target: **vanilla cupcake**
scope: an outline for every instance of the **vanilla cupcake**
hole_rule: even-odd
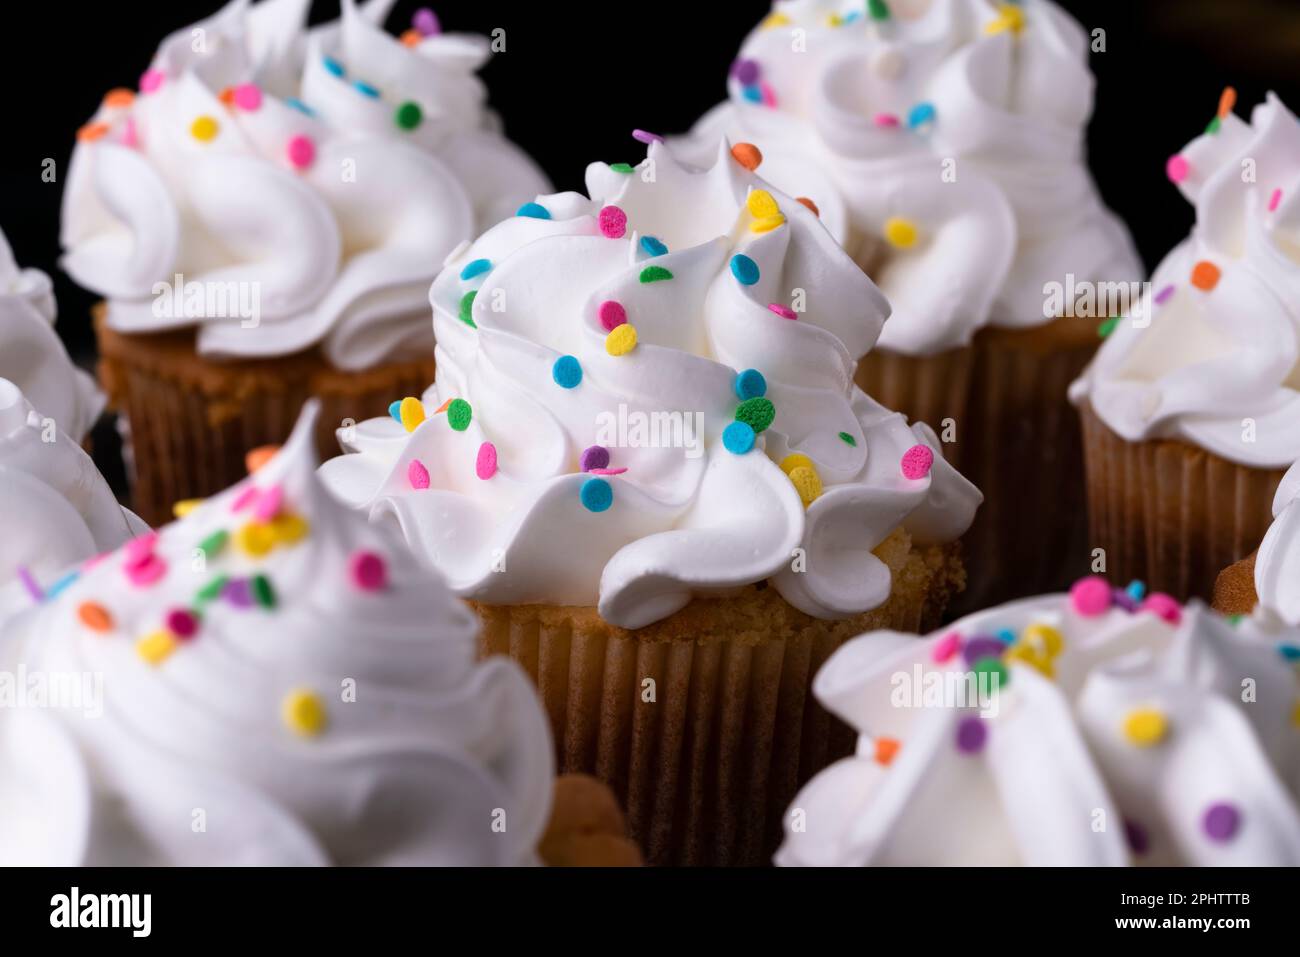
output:
[[[47,686],[45,706],[0,710],[0,862],[76,865],[532,864],[552,810],[554,758],[541,704],[522,670],[504,658],[474,662],[475,616],[449,593],[434,573],[412,561],[401,542],[336,503],[315,479],[313,409],[303,416],[285,448],[238,485],[194,507],[180,521],[85,566],[58,596],[0,628],[0,657],[7,673],[25,673],[28,688]],[[586,788],[567,787],[571,804],[551,822],[550,843],[580,851],[613,812]]]
[[[384,395],[423,388],[434,376],[425,293],[446,254],[547,186],[536,166],[500,134],[475,72],[490,56],[486,37],[442,34],[426,11],[400,41],[381,30],[391,2],[343,3],[341,22],[306,31],[302,0],[234,1],[217,14],[164,40],[137,93],[114,89],[77,138],[63,203],[64,269],[105,300],[96,318],[105,386],[127,422],[133,448],[135,502],[147,519],[162,522],[174,501],[218,491],[239,478],[246,450],[283,440],[305,398],[318,395],[323,401],[321,453],[331,449],[330,433],[342,423],[382,412]]]
[[[964,577],[954,542],[970,523],[980,494],[944,461],[932,432],[884,409],[852,384],[855,359],[873,346],[889,308],[807,207],[767,187],[746,165],[748,153],[723,149],[707,173],[683,166],[656,141],[644,163],[590,166],[587,192],[541,196],[460,253],[432,285],[439,373],[424,397],[395,400],[389,417],[339,431],[349,454],[327,462],[321,475],[340,496],[402,533],[422,560],[439,568],[485,619],[484,650],[510,653],[536,677],[552,724],[563,769],[595,772],[626,800],[632,829],[654,863],[752,863],[766,859],[779,833],[779,813],[799,782],[850,742],[807,697],[807,683],[820,660],[866,623],[914,630],[936,620]]]
[[[786,815],[786,838],[775,860],[782,865],[1178,866],[1300,865],[1300,685],[1293,662],[1300,653],[1300,632],[1266,615],[1234,625],[1197,603],[1184,608],[1167,595],[1147,594],[1139,582],[1119,591],[1094,577],[1078,582],[1069,594],[1028,599],[973,615],[924,640],[883,631],[847,643],[818,674],[813,690],[821,701],[860,731],[857,753],[820,774],[800,793]]]
[[[807,197],[891,302],[895,314],[857,372],[857,382],[880,402],[938,430],[951,461],[986,493],[986,503],[967,540],[973,578],[964,602],[972,607],[1063,586],[1085,568],[1081,440],[1064,393],[1097,347],[1099,320],[1076,308],[1076,293],[1112,281],[1136,282],[1145,274],[1126,229],[1102,202],[1085,162],[1085,128],[1092,108],[1094,81],[1087,63],[1088,39],[1080,26],[1054,3],[1037,0],[1016,4],[971,0],[794,0],[774,3],[773,12],[743,43],[728,80],[729,99],[702,119],[682,145],[688,157],[703,163],[722,135],[752,143],[763,154],[763,176],[792,195]]]
[[[1104,550],[1106,569],[1122,578],[1136,576],[1178,596],[1209,596],[1215,573],[1255,550],[1270,525],[1270,505],[1285,470],[1300,457],[1300,252],[1300,122],[1274,95],[1255,109],[1249,124],[1231,113],[1233,96],[1229,90],[1211,127],[1168,162],[1168,173],[1197,211],[1193,234],[1162,261],[1134,315],[1117,322],[1092,365],[1070,389],[1083,421],[1086,441],[1090,547]]]

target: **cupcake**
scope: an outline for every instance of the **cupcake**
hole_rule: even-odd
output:
[[[56,598],[9,620],[0,632],[0,656],[9,672],[26,674],[28,687],[48,686],[46,706],[0,711],[0,800],[7,810],[0,824],[3,863],[86,865],[524,864],[534,862],[544,834],[562,848],[610,831],[619,821],[589,788],[565,784],[567,799],[551,818],[555,788],[552,747],[541,705],[522,670],[504,657],[474,662],[475,616],[385,531],[335,503],[315,479],[314,409],[304,414],[284,449],[239,484],[196,506],[178,522],[82,567]]]
[[[1273,501],[1272,511],[1274,518],[1258,550],[1221,571],[1214,582],[1213,607],[1225,615],[1246,615],[1252,613],[1261,604],[1280,616],[1290,626],[1300,626],[1300,531],[1300,463],[1295,463],[1284,475]]]
[[[1300,631],[1263,616],[1234,625],[1197,602],[1185,607],[1136,583],[1120,591],[1097,576],[1078,582],[1069,593],[1024,600],[975,614],[924,640],[882,631],[851,640],[828,661],[813,683],[817,698],[860,731],[857,753],[816,776],[786,814],[786,837],[775,860],[781,865],[1068,865],[1300,865],[1300,684],[1292,661],[1300,651]]]
[[[155,525],[168,519],[172,502],[213,493],[239,479],[247,450],[284,440],[306,396],[322,399],[320,452],[328,455],[335,427],[384,411],[385,395],[421,389],[434,377],[425,295],[441,263],[452,250],[547,185],[536,166],[500,134],[475,71],[489,56],[487,38],[441,34],[427,13],[400,41],[379,26],[391,3],[342,3],[342,21],[306,32],[300,0],[235,1],[214,16],[165,39],[136,92],[114,89],[78,136],[63,202],[63,266],[76,281],[105,298],[95,316],[104,385],[129,430],[136,506]]]
[[[1178,596],[1209,596],[1215,573],[1256,549],[1270,524],[1269,506],[1285,470],[1300,457],[1300,399],[1295,372],[1300,361],[1300,271],[1295,234],[1300,228],[1300,123],[1274,95],[1256,109],[1249,124],[1232,115],[1230,90],[1213,124],[1168,163],[1168,173],[1195,208],[1197,224],[1189,238],[1165,257],[1133,315],[1117,322],[1095,360],[1069,392],[1082,418],[1085,433],[1090,544],[1112,575],[1137,577]]]
[[[321,475],[338,495],[404,535],[420,559],[439,568],[485,620],[481,650],[511,654],[536,678],[552,725],[562,770],[594,772],[628,807],[631,830],[653,863],[756,863],[766,859],[779,836],[779,815],[800,781],[852,744],[806,694],[811,674],[835,646],[867,625],[916,630],[936,620],[965,577],[954,542],[968,526],[981,496],[944,461],[932,431],[880,406],[852,383],[855,359],[871,348],[889,311],[886,301],[804,205],[768,187],[751,171],[751,154],[724,146],[707,172],[684,166],[653,136],[645,162],[590,166],[587,192],[540,196],[456,257],[431,288],[439,372],[429,391],[393,402],[390,416],[339,431],[348,454],[326,462]]]
[[[682,144],[688,158],[704,161],[722,134],[753,143],[762,154],[764,177],[793,195],[806,197],[891,302],[895,314],[857,371],[857,383],[880,402],[938,430],[950,461],[985,492],[986,501],[966,541],[972,579],[963,603],[975,609],[1007,598],[1060,588],[1086,569],[1081,440],[1065,391],[1096,349],[1098,322],[1112,315],[1087,299],[1145,274],[1125,228],[1103,204],[1085,162],[1084,135],[1094,96],[1084,30],[1055,4],[1037,0],[1016,4],[971,0],[890,0],[865,5],[847,0],[781,1],[743,44],[728,81],[729,99],[702,119]]]

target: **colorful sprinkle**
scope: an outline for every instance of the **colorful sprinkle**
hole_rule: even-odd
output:
[[[528,202],[519,207],[515,215],[521,217],[532,218],[544,220],[551,220],[551,214],[545,207],[535,202]]]
[[[817,471],[812,466],[800,466],[791,470],[787,475],[800,497],[802,503],[806,509],[822,494],[823,484]]]
[[[286,695],[281,705],[281,717],[287,727],[300,736],[311,737],[318,735],[324,730],[328,722],[328,715],[322,699],[313,692],[306,690],[295,690]]]
[[[84,626],[96,632],[105,633],[114,629],[114,620],[110,612],[101,604],[91,601],[86,601],[79,605],[77,611],[78,618]]]
[[[873,121],[874,125],[881,128],[890,129],[898,128],[901,124],[900,118],[894,113],[882,113],[874,114]]]
[[[1224,843],[1231,840],[1239,830],[1242,815],[1236,806],[1227,802],[1218,802],[1210,806],[1206,811],[1203,817],[1203,828],[1207,836],[1212,840],[1218,843]]]
[[[788,476],[794,469],[801,467],[814,468],[814,463],[807,455],[800,453],[791,453],[784,458],[779,464],[780,469]]]
[[[878,21],[885,21],[891,18],[886,0],[868,0],[867,7],[867,11],[871,19]]]
[[[944,663],[952,659],[960,648],[961,638],[957,632],[950,632],[936,641],[931,651],[931,659],[936,663]]]
[[[637,141],[647,145],[654,143],[661,143],[665,142],[663,137],[655,133],[635,128],[632,132],[632,137]]]
[[[346,71],[343,65],[336,60],[328,56],[323,58],[323,64],[325,69],[330,73],[336,77],[343,77]]]
[[[354,553],[349,560],[349,575],[354,585],[364,591],[379,591],[387,587],[387,567],[384,558],[376,552],[362,550]]]
[[[1035,623],[1026,628],[1021,637],[1026,645],[1040,651],[1051,659],[1057,656],[1064,650],[1064,636],[1059,630],[1049,625],[1041,623]]]
[[[663,281],[671,280],[675,277],[672,272],[665,268],[657,265],[644,267],[639,276],[639,282],[645,284]]]
[[[285,104],[307,116],[312,117],[316,116],[315,111],[298,98],[285,99]]]
[[[1284,643],[1278,646],[1278,652],[1284,660],[1291,663],[1300,662],[1300,646]]]
[[[178,647],[178,643],[172,635],[166,631],[158,630],[138,640],[135,646],[138,655],[148,663],[157,666],[167,659]]]
[[[1147,593],[1147,587],[1145,583],[1139,580],[1134,580],[1127,585],[1125,590],[1129,597],[1135,601],[1139,602],[1143,600]]]
[[[592,446],[585,449],[579,458],[580,471],[587,472],[608,467],[611,459],[609,450],[602,446]]]
[[[875,738],[874,747],[874,760],[883,766],[889,766],[896,756],[901,748],[901,743],[897,739],[886,737]]]
[[[1123,823],[1125,838],[1130,850],[1137,856],[1144,856],[1150,850],[1150,840],[1147,831],[1137,822],[1126,818]]]
[[[1105,579],[1099,576],[1089,576],[1075,582],[1070,589],[1071,605],[1076,613],[1084,617],[1094,617],[1105,613],[1111,608],[1112,602],[1111,590]]]
[[[1279,188],[1273,190],[1268,205],[1268,212],[1276,212],[1280,205],[1283,195],[1283,191]]]
[[[1158,592],[1154,592],[1143,601],[1140,607],[1140,611],[1150,611],[1171,625],[1177,625],[1181,622],[1182,610],[1180,604],[1170,595]]]
[[[1166,737],[1168,730],[1168,720],[1162,712],[1154,709],[1147,708],[1132,711],[1125,717],[1122,728],[1125,738],[1134,746],[1143,748],[1153,746],[1159,743]]]
[[[633,350],[637,344],[637,333],[635,327],[629,323],[624,323],[613,330],[606,336],[605,345],[607,353],[612,356],[622,356]]]
[[[900,466],[903,476],[910,480],[918,480],[923,479],[929,475],[934,462],[934,453],[927,445],[919,444],[910,448],[905,452],[900,461]]]
[[[230,537],[228,532],[224,529],[218,529],[200,541],[197,547],[202,551],[207,559],[211,559],[217,556],[225,547]]]
[[[399,408],[399,419],[406,432],[412,432],[425,421],[426,415],[422,401],[416,397],[409,396],[402,399]]]
[[[635,172],[635,167],[628,163],[622,162],[609,165],[610,170],[625,175],[629,175]]]
[[[389,404],[388,409],[389,415],[399,424],[401,424],[401,400],[396,400]]]
[[[762,234],[776,229],[785,224],[786,220],[783,214],[778,214],[754,220],[750,225],[750,231],[754,233]]]
[[[1102,322],[1098,328],[1098,336],[1103,339],[1107,338],[1113,333],[1120,323],[1120,317],[1110,317]]]
[[[912,221],[901,217],[892,217],[885,222],[882,235],[889,244],[898,249],[909,249],[915,246],[919,236],[918,229]]]
[[[1192,271],[1190,281],[1193,286],[1207,292],[1212,291],[1217,285],[1221,276],[1221,270],[1214,264],[1208,261],[1203,260],[1196,263]]]
[[[998,6],[998,18],[986,25],[985,30],[985,35],[994,35],[1004,32],[1010,32],[1017,35],[1023,31],[1025,24],[1025,14],[1021,8],[1012,3],[1003,3]]]
[[[730,452],[737,455],[742,455],[747,453],[754,447],[756,436],[753,428],[744,422],[734,421],[724,429],[722,438],[724,447]]]
[[[214,117],[203,115],[195,119],[190,126],[190,132],[192,137],[202,142],[210,142],[215,139],[219,131],[219,125]]]
[[[640,248],[650,257],[657,257],[667,254],[668,248],[664,243],[657,238],[652,236],[642,236],[639,241]]]
[[[425,7],[417,10],[412,19],[412,27],[423,36],[432,36],[441,33],[440,20],[432,9]]]
[[[96,141],[102,139],[109,133],[111,128],[107,123],[101,122],[92,122],[84,125],[77,131],[76,138],[78,142],[86,143]]]
[[[627,322],[627,314],[625,309],[618,301],[608,300],[600,304],[597,311],[599,320],[605,331],[610,332]]]
[[[423,113],[419,104],[413,101],[405,101],[398,106],[394,113],[394,122],[400,129],[408,131],[418,128],[422,122]]]
[[[756,369],[747,369],[737,374],[733,384],[735,393],[742,401],[764,396],[767,388],[765,377]]]
[[[761,164],[763,159],[761,151],[755,145],[748,143],[739,143],[732,146],[731,153],[734,159],[742,166],[751,171],[756,170]]]
[[[989,635],[977,635],[965,642],[962,648],[963,659],[968,666],[972,666],[978,662],[988,658],[1000,659],[1006,651],[1006,645],[999,638]]]
[[[787,320],[796,321],[798,317],[794,310],[780,303],[769,303],[767,308],[775,314]]]
[[[269,522],[279,513],[283,502],[283,488],[277,484],[268,487],[262,490],[253,512],[255,519],[264,522]]]
[[[408,482],[413,490],[427,490],[430,486],[430,476],[427,468],[419,459],[414,459],[408,464],[407,473]]]
[[[613,500],[613,492],[611,484],[603,478],[590,478],[583,483],[580,490],[580,499],[583,506],[588,510],[594,513],[604,512],[611,507]]]
[[[208,603],[216,600],[224,591],[229,581],[228,575],[217,575],[196,593],[196,601],[200,603]]]
[[[838,437],[849,446],[853,447],[857,447],[857,439],[850,433],[842,431],[838,433]]]
[[[144,558],[137,563],[126,565],[125,570],[128,580],[137,587],[146,587],[155,583],[165,575],[167,568],[166,561],[155,555],[151,555]]]
[[[742,92],[743,99],[756,104],[762,104],[765,98],[763,88],[756,84],[744,86]]]
[[[956,745],[959,752],[970,755],[979,753],[984,749],[988,735],[987,725],[978,717],[971,716],[963,719],[957,724]]]
[[[308,136],[300,134],[290,138],[286,146],[286,155],[290,165],[297,169],[305,169],[313,164],[316,154],[315,142]]]
[[[1156,305],[1163,305],[1175,294],[1175,287],[1172,285],[1167,285],[1157,292],[1153,298]]]
[[[415,47],[423,40],[423,36],[418,31],[412,28],[404,31],[399,35],[399,40],[405,47]]]
[[[820,212],[819,208],[813,200],[807,197],[798,197],[796,201],[811,211],[816,216],[820,217]]]
[[[490,442],[483,442],[478,449],[475,468],[477,477],[481,480],[489,480],[498,472],[498,453],[494,444]]]
[[[465,293],[460,300],[458,307],[458,317],[461,322],[472,328],[477,328],[475,320],[473,318],[473,306],[477,296],[477,290],[472,290]]]
[[[237,608],[248,608],[252,606],[254,601],[249,580],[244,578],[226,579],[222,588],[222,596],[228,603]]]
[[[260,558],[270,553],[275,545],[275,538],[270,528],[266,524],[253,522],[245,525],[235,532],[234,540],[237,547],[246,555],[253,558]]]
[[[310,529],[308,521],[300,516],[290,513],[282,512],[271,521],[268,527],[275,542],[279,545],[293,545],[305,538]]]
[[[355,80],[352,87],[359,93],[371,99],[378,99],[380,96],[380,90],[368,82],[361,80]]]
[[[165,617],[166,628],[179,640],[186,640],[192,638],[197,634],[199,626],[199,618],[189,609],[178,608],[171,611]]]
[[[613,239],[620,239],[626,234],[627,224],[627,215],[620,207],[609,205],[602,208],[598,216],[598,220],[600,231],[605,237]]]
[[[260,109],[262,102],[262,92],[256,84],[246,83],[235,87],[232,94],[232,100],[235,106],[245,111],[251,112]]]
[[[244,462],[247,472],[251,475],[257,472],[279,453],[280,445],[270,444],[257,447],[246,453]]]
[[[604,476],[612,476],[624,474],[628,471],[628,467],[619,467],[617,468],[599,468],[590,470],[590,474]]]
[[[1228,86],[1223,91],[1220,98],[1216,114],[1219,119],[1225,119],[1234,110],[1237,100],[1237,92],[1234,87]]]
[[[731,75],[743,86],[749,86],[757,83],[761,77],[761,67],[757,60],[746,58],[739,58],[732,64]]]
[[[738,407],[735,413],[735,420],[749,425],[757,433],[763,432],[772,424],[775,414],[774,404],[768,399],[760,396],[744,400]]]
[[[250,593],[258,605],[266,609],[273,609],[276,605],[276,596],[268,578],[262,574],[257,574],[251,577],[249,584]]]
[[[472,260],[460,271],[459,278],[463,281],[467,281],[490,271],[492,267],[491,260],[484,258]]]
[[[145,71],[141,77],[139,83],[139,88],[142,93],[149,94],[156,92],[163,84],[166,78],[165,74],[160,70],[151,68]]]
[[[472,407],[466,400],[458,398],[453,400],[447,408],[448,423],[453,430],[463,432],[469,427],[472,417]]]
[[[754,260],[743,254],[735,254],[730,261],[730,269],[734,277],[743,285],[754,285],[760,279],[760,270]]]
[[[1188,159],[1180,154],[1175,154],[1168,159],[1166,166],[1166,173],[1169,180],[1177,185],[1184,182],[1190,174],[1191,168]]]
[[[909,128],[914,130],[933,122],[937,116],[935,106],[929,102],[919,102],[910,109],[907,118],[907,124]]]
[[[767,190],[758,189],[751,191],[746,201],[746,207],[751,214],[759,219],[777,215],[781,212],[775,199]]]
[[[552,370],[552,377],[556,384],[565,389],[574,389],[581,383],[583,376],[582,366],[577,358],[571,355],[564,355],[555,360]]]
[[[995,691],[1008,681],[1009,673],[1006,667],[999,659],[988,657],[980,660],[974,664],[972,671],[978,676],[987,676],[986,681],[989,688]]]

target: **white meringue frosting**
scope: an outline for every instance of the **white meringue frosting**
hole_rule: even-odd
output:
[[[1169,254],[1155,272],[1140,312],[1143,322],[1122,319],[1070,394],[1077,403],[1087,402],[1106,425],[1126,440],[1173,439],[1191,443],[1242,466],[1281,470],[1300,458],[1300,217],[1300,122],[1274,94],[1253,110],[1249,124],[1229,112],[1170,161],[1170,174],[1197,212],[1193,234]]]
[[[1254,578],[1259,604],[1277,614],[1291,626],[1300,626],[1300,461],[1288,468],[1279,486],[1272,505],[1274,520],[1264,538],[1256,555]]]
[[[1300,686],[1296,672],[1300,633],[1267,614],[1233,624],[1197,603],[1182,609],[1166,596],[1119,592],[1108,601],[1105,582],[1093,578],[1077,585],[1071,594],[1027,599],[970,616],[923,640],[886,631],[865,635],[843,645],[816,675],[813,691],[824,705],[861,732],[858,753],[817,774],[797,796],[786,817],[786,838],[775,859],[781,865],[1300,865]],[[907,692],[959,679],[991,662],[1009,675],[997,693],[977,703],[938,691],[924,704]]]
[[[341,21],[306,31],[307,0],[235,0],[215,15],[164,40],[137,96],[120,90],[106,99],[74,151],[63,208],[64,267],[78,282],[107,297],[109,326],[129,334],[198,325],[198,352],[219,357],[285,355],[319,344],[336,368],[363,369],[389,359],[429,354],[424,296],[439,264],[454,247],[510,213],[522,201],[549,186],[530,159],[498,133],[475,72],[490,55],[485,37],[434,34],[406,44],[381,29],[392,0],[343,1]]]
[[[549,813],[554,773],[552,748],[542,707],[522,670],[504,657],[474,662],[476,618],[397,540],[334,501],[316,480],[310,409],[282,451],[242,483],[204,502],[181,520],[91,564],[56,598],[8,623],[0,633],[0,659],[6,673],[49,684],[86,675],[88,691],[80,702],[0,709],[0,862],[107,865],[512,864],[530,862]]]
[[[764,176],[793,195],[807,195],[827,213],[828,225],[869,270],[893,305],[896,316],[881,335],[881,348],[911,355],[928,355],[966,345],[982,326],[1029,327],[1046,323],[1044,285],[1050,282],[1136,281],[1143,271],[1126,229],[1102,204],[1084,159],[1084,130],[1091,112],[1094,81],[1087,64],[1088,40],[1078,24],[1048,0],[1013,5],[982,0],[885,0],[880,20],[857,0],[783,0],[743,44],[728,83],[730,99],[702,118],[681,146],[693,160],[706,155],[721,133],[755,143],[765,156]]]
[[[789,603],[819,618],[845,617],[879,606],[891,593],[890,571],[870,552],[901,523],[919,543],[952,541],[968,527],[981,495],[943,460],[934,434],[881,407],[853,385],[855,362],[873,346],[888,313],[887,302],[807,208],[766,186],[723,146],[707,172],[684,166],[657,142],[640,165],[589,166],[586,197],[573,192],[541,197],[455,255],[432,286],[438,379],[422,398],[394,403],[395,418],[371,420],[339,433],[347,454],[325,463],[321,476],[341,497],[401,531],[420,557],[444,571],[456,593],[491,604],[541,603],[596,606],[606,621],[629,629],[649,625],[701,597],[769,579]],[[919,471],[900,464],[908,456],[925,460]]]

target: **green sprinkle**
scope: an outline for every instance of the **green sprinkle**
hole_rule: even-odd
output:
[[[855,447],[857,446],[856,440],[852,435],[846,432],[839,432],[838,435],[840,439],[850,446]]]
[[[472,406],[462,398],[452,400],[447,410],[448,422],[452,429],[459,432],[466,431],[472,419]]]
[[[399,105],[394,114],[394,119],[397,126],[404,130],[412,130],[418,127],[422,121],[422,111],[419,105],[412,101],[407,101]]]
[[[258,604],[264,608],[271,609],[276,606],[276,596],[268,578],[261,573],[253,576],[250,582],[250,587],[253,595]]]
[[[639,281],[644,284],[653,282],[670,280],[674,278],[673,273],[664,267],[658,266],[649,266],[642,270],[639,277]]]
[[[1241,614],[1231,614],[1227,619],[1230,624],[1235,627],[1243,620],[1244,616]]]
[[[977,676],[988,675],[988,683],[990,690],[995,691],[1008,682],[1009,674],[1004,664],[995,657],[984,657],[974,663],[973,670]]]
[[[1111,317],[1101,323],[1098,329],[1098,334],[1100,338],[1104,339],[1110,336],[1116,329],[1120,321],[1119,317]]]
[[[216,556],[225,546],[229,538],[229,533],[225,530],[219,529],[200,542],[198,548],[205,553],[205,557],[210,559]]]
[[[205,586],[199,591],[196,597],[197,602],[202,603],[210,602],[216,600],[221,594],[229,580],[228,576],[224,575],[217,575]]]
[[[459,305],[459,319],[468,326],[476,329],[476,324],[473,319],[472,314],[473,304],[477,294],[477,289],[466,293],[462,298]]]
[[[885,0],[868,0],[867,9],[870,16],[873,20],[881,21],[888,20],[890,16],[889,10]]]
[[[1215,135],[1220,131],[1221,125],[1221,120],[1217,115],[1209,123],[1206,128],[1205,133],[1211,135]]]
[[[735,413],[735,419],[748,425],[753,429],[755,433],[760,433],[770,426],[775,416],[775,409],[773,403],[765,397],[755,397],[746,400],[740,404]]]
[[[631,164],[625,163],[614,163],[616,164],[611,164],[610,169],[616,172],[626,174],[631,174],[636,170]]]

